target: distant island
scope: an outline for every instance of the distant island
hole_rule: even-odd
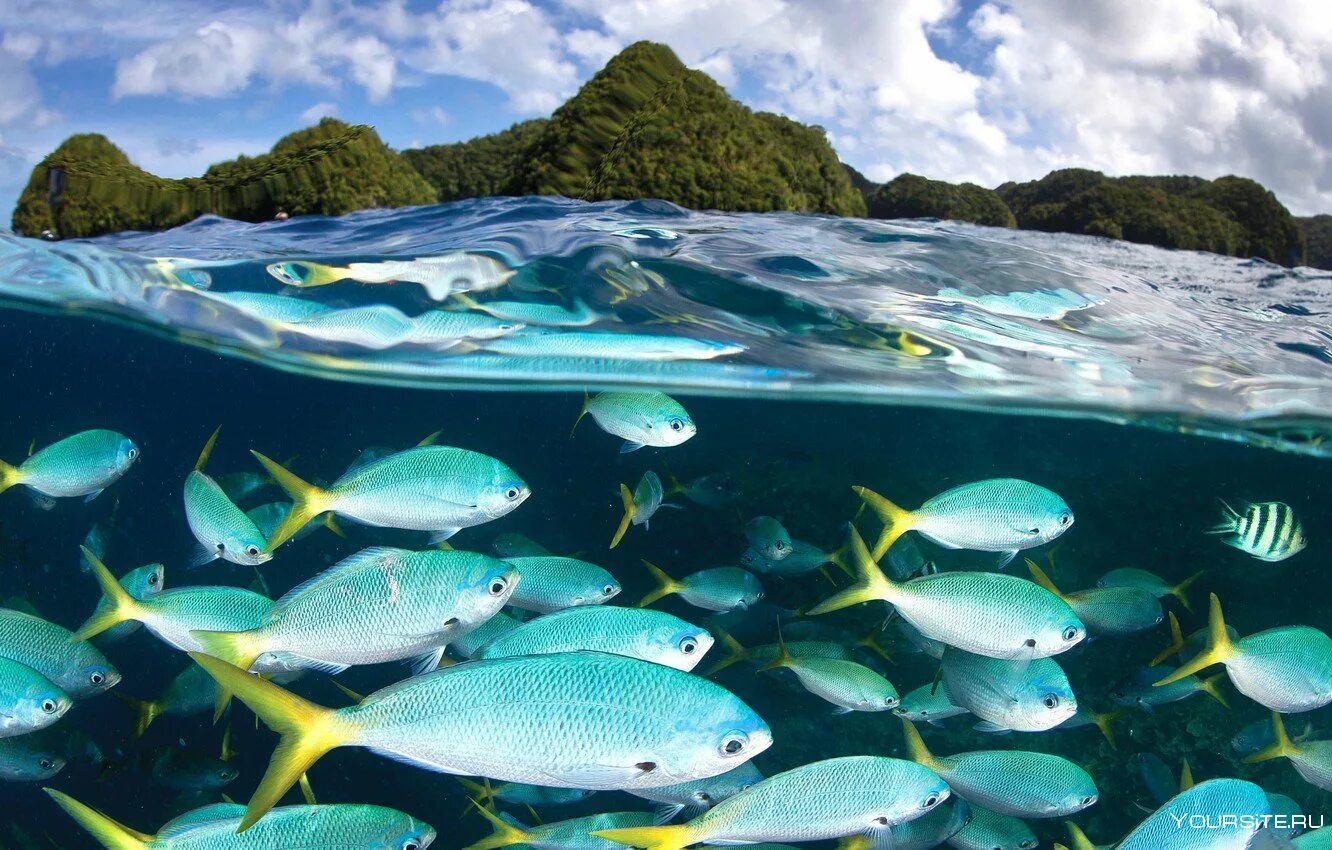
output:
[[[888,219],[930,217],[994,226],[1097,235],[1172,248],[1207,251],[1282,264],[1332,268],[1332,215],[1295,218],[1264,186],[1242,177],[1137,176],[1116,178],[1086,169],[1059,169],[1036,181],[1003,184],[991,190],[971,183],[953,184],[906,173],[880,185],[840,162],[821,128],[743,106],[706,74],[686,67],[665,45],[639,41],[619,53],[548,119],[532,119],[503,131],[464,142],[396,152],[385,145],[372,128],[328,119],[282,138],[268,154],[215,164],[201,177],[176,180],[158,177],[135,166],[110,140],[99,134],[72,135],[36,166],[14,212],[12,228],[23,235],[62,238],[175,227],[208,212],[245,221],[267,221],[282,213],[340,215],[363,208],[430,204],[484,196],[546,194],[588,200],[661,198],[692,209],[807,212]]]

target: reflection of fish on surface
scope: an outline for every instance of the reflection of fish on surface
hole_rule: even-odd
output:
[[[342,267],[304,261],[292,261],[270,264],[267,268],[268,273],[284,284],[303,288],[323,286],[345,280],[366,284],[414,283],[422,286],[432,300],[439,302],[458,292],[474,292],[490,290],[503,286],[516,272],[485,253],[454,252],[445,255],[404,260],[386,260],[375,262],[354,262]]]

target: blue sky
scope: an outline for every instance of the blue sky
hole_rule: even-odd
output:
[[[904,171],[989,185],[1040,176],[1052,168],[1079,164],[1115,173],[1236,173],[1261,179],[1298,213],[1332,211],[1332,22],[1322,2],[1272,4],[1250,0],[965,0],[900,0],[888,4],[843,0],[493,0],[365,3],[311,0],[223,3],[212,0],[0,0],[0,201],[5,217],[33,164],[71,132],[102,131],[147,169],[169,176],[199,174],[210,162],[268,149],[277,138],[326,114],[374,126],[397,148],[469,138],[554,109],[621,47],[642,37],[669,43],[689,65],[708,71],[745,103],[824,126],[842,158],[879,180]]]

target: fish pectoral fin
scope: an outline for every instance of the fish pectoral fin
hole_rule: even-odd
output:
[[[462,529],[458,528],[443,528],[430,533],[429,538],[429,542],[433,545],[437,545],[446,541],[458,533]]]
[[[1017,555],[1019,550],[1003,552],[996,562],[994,568],[1000,570],[1004,569],[1008,564],[1012,562]]]
[[[91,502],[97,498],[105,489],[100,489],[96,491],[88,494],[83,498],[83,502],[87,503]]]
[[[419,676],[430,672],[438,668],[443,657],[444,646],[441,646],[410,660],[411,676]]]
[[[192,551],[189,563],[191,567],[195,568],[203,566],[219,558],[221,552],[215,547],[211,547],[203,543],[199,543]]]
[[[644,443],[632,440],[626,440],[620,448],[619,452],[622,454],[635,451],[644,447]]]
[[[683,804],[665,804],[654,808],[654,818],[653,823],[658,826],[670,823],[678,815],[685,810],[686,806]]]
[[[656,770],[657,764],[649,761],[635,764],[625,765],[587,764],[560,771],[558,777],[552,775],[550,784],[593,789],[602,789],[618,787],[640,779],[646,774]]]
[[[1012,730],[988,721],[980,721],[972,726],[974,731],[991,734],[1009,734]]]

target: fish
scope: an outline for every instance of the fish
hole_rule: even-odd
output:
[[[659,804],[651,822],[655,824],[669,823],[682,813],[687,818],[692,818],[762,781],[764,776],[752,762],[747,762],[720,775],[678,784],[654,788],[634,789],[633,795]]]
[[[954,704],[946,687],[939,683],[929,682],[914,689],[903,696],[895,712],[899,716],[916,723],[925,722],[935,726],[940,726],[942,721],[948,718],[971,713],[968,709]]]
[[[872,558],[855,527],[848,525],[851,561],[856,574],[856,584],[814,607],[808,613],[818,615],[874,599],[888,601],[903,619],[927,637],[969,652],[994,658],[1033,659],[1062,653],[1086,638],[1086,629],[1068,604],[1039,585],[1011,575],[986,572],[951,571],[918,577],[899,583],[887,578]]]
[[[532,326],[561,327],[583,327],[596,323],[603,316],[577,297],[572,298],[572,307],[545,303],[510,301],[490,301],[478,302],[466,294],[458,293],[452,298],[469,310],[486,314],[498,320]]]
[[[32,734],[0,738],[0,782],[36,782],[48,780],[60,773],[67,765],[67,758]]]
[[[660,479],[655,472],[649,470],[642,476],[632,493],[625,484],[620,484],[620,492],[623,509],[623,515],[608,548],[615,549],[623,538],[631,523],[648,529],[650,520],[661,507],[677,507],[663,503],[663,488]]]
[[[186,848],[234,848],[248,850],[287,850],[294,847],[359,847],[399,850],[426,850],[436,837],[436,831],[429,825],[399,811],[379,806],[346,804],[315,806],[291,806],[276,809],[243,840],[236,837],[237,827],[243,820],[243,807],[227,803],[214,804],[186,813],[163,825],[156,835],[140,833],[58,791],[43,789],[64,811],[108,850],[182,850]]]
[[[592,398],[585,391],[582,407],[571,431],[571,436],[585,415],[590,415],[603,431],[625,440],[620,450],[622,454],[648,446],[659,447],[671,447],[679,445],[692,438],[697,432],[697,427],[684,407],[674,399],[661,392],[649,391],[645,392],[603,392]]]
[[[475,341],[492,339],[523,330],[526,325],[520,322],[473,313],[443,310],[429,310],[414,317],[403,341],[439,350],[443,350],[464,341]]]
[[[339,710],[320,707],[227,663],[199,653],[190,656],[282,736],[265,775],[248,806],[239,831],[252,827],[315,762],[332,749],[355,746],[432,771],[562,787],[617,790],[668,785],[724,773],[764,751],[773,743],[771,729],[747,704],[713,682],[666,666],[606,653],[575,652],[469,662],[412,678],[372,693],[358,704]]]
[[[1226,673],[1238,691],[1266,708],[1284,713],[1300,713],[1313,710],[1332,702],[1332,639],[1322,631],[1308,626],[1287,626],[1268,629],[1242,638],[1232,639],[1227,632],[1220,603],[1216,594],[1210,594],[1208,640],[1206,649],[1154,685],[1162,688],[1218,663],[1224,664]]]
[[[846,547],[831,552],[811,543],[792,539],[790,552],[781,560],[773,560],[766,557],[752,547],[748,548],[740,557],[740,566],[762,575],[768,575],[785,578],[791,578],[807,574],[830,564],[843,566]]]
[[[1167,668],[1140,667],[1111,688],[1109,696],[1117,705],[1141,708],[1151,714],[1158,706],[1179,701],[1199,693],[1205,693],[1228,709],[1230,704],[1218,686],[1224,675],[1219,673],[1205,679],[1197,676],[1189,676],[1179,679],[1164,687],[1155,687],[1155,683],[1163,673],[1168,674],[1174,672]]]
[[[793,547],[791,536],[777,519],[767,516],[757,516],[744,525],[744,533],[753,551],[766,560],[780,562],[792,553]]]
[[[108,541],[111,531],[111,523],[109,518],[99,520],[92,525],[84,538],[82,545],[88,548],[98,556],[104,558],[108,545]],[[84,573],[91,571],[86,559],[80,558],[80,568]]]
[[[1016,817],[995,812],[978,805],[972,805],[970,809],[972,818],[963,828],[948,839],[948,845],[959,850],[1034,850],[1038,845],[1038,840],[1028,825]]]
[[[1280,713],[1274,711],[1271,720],[1274,740],[1271,744],[1242,759],[1247,765],[1279,758],[1286,758],[1304,780],[1323,790],[1332,790],[1332,740],[1318,740],[1295,742],[1288,736]]]
[[[530,488],[512,469],[498,460],[473,451],[445,446],[423,445],[389,455],[342,476],[327,488],[311,485],[259,452],[251,452],[293,500],[293,509],[268,541],[265,551],[272,552],[317,516],[330,512],[367,525],[433,532],[440,541],[459,531],[509,514],[530,496]]]
[[[129,437],[111,430],[97,429],[77,433],[41,449],[16,466],[0,461],[0,492],[20,484],[44,496],[56,498],[83,497],[89,501],[122,477],[140,457],[140,449]]]
[[[0,658],[0,739],[21,736],[46,728],[57,722],[74,703],[68,694],[37,671],[23,663],[7,658]]]
[[[231,501],[238,504],[251,498],[273,483],[268,476],[250,471],[241,471],[214,476],[215,481]]]
[[[1135,768],[1142,783],[1155,804],[1162,805],[1177,793],[1180,789],[1173,773],[1160,757],[1152,752],[1136,753],[1130,760],[1131,765]]]
[[[1281,562],[1304,550],[1308,543],[1302,524],[1290,506],[1280,502],[1245,503],[1239,512],[1222,500],[1223,515],[1220,522],[1208,530],[1208,534],[1225,535],[1222,542],[1265,562]]]
[[[850,660],[812,656],[793,656],[782,639],[779,628],[778,655],[758,669],[763,670],[790,669],[806,690],[837,707],[838,713],[891,711],[899,705],[900,697],[893,684],[872,669]]]
[[[84,700],[109,690],[121,681],[121,674],[96,647],[60,626],[33,615],[8,609],[0,609],[0,656],[33,669],[75,700]]]
[[[239,771],[227,761],[195,751],[178,747],[167,747],[160,750],[146,754],[148,771],[154,782],[165,787],[183,791],[195,791],[224,788],[239,778]]]
[[[537,808],[571,805],[585,800],[597,792],[588,789],[551,787],[521,783],[504,783],[492,786],[487,779],[483,784],[463,777],[458,777],[458,781],[468,792],[473,800],[481,806],[487,806],[493,799],[516,805],[530,806]]]
[[[1026,563],[1035,581],[1068,604],[1085,626],[1089,637],[1106,636],[1124,636],[1152,628],[1164,620],[1164,612],[1157,597],[1146,589],[1125,586],[1095,587],[1069,593],[1061,592],[1038,565],[1029,558]]]
[[[931,753],[910,721],[902,719],[909,758],[937,772],[956,794],[975,806],[981,806],[1002,814],[1023,818],[1048,818],[1065,817],[1094,805],[1100,794],[1091,776],[1079,766],[1061,756],[1017,750],[995,750],[967,752],[937,757]]]
[[[437,667],[444,647],[456,635],[466,633],[495,615],[511,597],[519,581],[519,571],[509,563],[479,553],[433,550],[417,552],[387,546],[364,549],[298,585],[270,606],[259,625],[245,630],[195,630],[190,633],[205,653],[247,670],[262,656],[280,656],[287,662],[333,674],[349,667],[419,658],[421,670]]]
[[[891,828],[893,841],[892,850],[932,850],[941,845],[967,825],[972,817],[972,810],[965,800],[954,796],[946,804],[937,806],[919,818]]]
[[[1236,779],[1220,778],[1203,782],[1175,796],[1130,832],[1117,846],[1117,850],[1226,850],[1247,848],[1263,826],[1262,816],[1271,814],[1270,802],[1261,788],[1249,782]],[[1202,817],[1205,825],[1195,826],[1193,820]]]
[[[928,500],[914,511],[905,510],[872,490],[858,486],[852,488],[885,524],[872,553],[875,561],[881,559],[895,541],[910,529],[942,547],[1005,553],[1005,564],[1019,551],[1050,543],[1067,531],[1074,522],[1073,512],[1062,498],[1046,488],[1020,479],[1002,478],[974,482],[950,489]]]
[[[245,512],[265,539],[270,539],[286,519],[290,512],[292,504],[288,502],[272,502],[259,505]],[[322,526],[340,536],[346,536],[332,514],[325,514],[321,520],[313,519],[294,533],[291,539],[295,541],[303,539]]]
[[[717,567],[701,570],[678,580],[672,578],[654,564],[644,559],[643,563],[659,585],[639,601],[637,607],[645,607],[669,595],[678,595],[687,603],[710,611],[723,612],[738,609],[745,610],[764,598],[764,592],[760,581],[751,573],[737,567]]]
[[[1079,702],[1077,710],[1072,717],[1060,724],[1059,729],[1071,729],[1095,726],[1112,749],[1118,749],[1115,735],[1113,729],[1113,723],[1124,716],[1125,712],[1121,710],[1115,710],[1107,712],[1099,712]]]
[[[218,698],[216,682],[199,665],[191,664],[180,673],[176,675],[159,696],[151,700],[141,700],[118,691],[113,693],[135,713],[135,721],[130,743],[136,743],[157,718],[164,716],[186,717],[205,713],[213,709]]]
[[[1062,287],[1054,289],[1045,288],[1026,291],[1015,291],[1002,294],[989,293],[971,294],[954,287],[946,287],[938,291],[934,297],[949,302],[968,304],[994,314],[1022,318],[1056,321],[1064,318],[1068,312],[1087,309],[1105,303],[1105,297],[1098,295],[1087,295]]]
[[[712,473],[695,478],[684,484],[681,483],[667,470],[666,497],[681,493],[692,502],[700,506],[718,510],[728,507],[736,502],[740,495],[738,486],[732,476],[727,473]]]
[[[468,660],[472,659],[480,650],[510,631],[521,625],[522,621],[502,611],[470,632],[455,638],[446,648],[453,656]]]
[[[246,313],[267,323],[279,325],[297,322],[328,311],[334,308],[321,302],[309,299],[271,293],[235,291],[231,292],[223,292],[211,291],[203,297],[221,301],[236,309]]]
[[[484,254],[458,251],[440,255],[401,260],[386,260],[374,262],[354,262],[342,267],[307,261],[289,261],[270,264],[266,268],[269,274],[286,285],[304,288],[323,286],[345,280],[366,284],[414,283],[421,285],[431,300],[441,303],[457,292],[475,292],[495,289],[507,283],[516,272],[494,258]]]
[[[748,347],[738,342],[703,339],[686,336],[588,330],[568,330],[561,328],[530,328],[522,332],[482,342],[481,347],[490,352],[508,356],[526,357],[615,358],[627,361],[689,361],[710,360],[744,352]]]
[[[643,812],[618,812],[602,813],[528,827],[510,815],[497,815],[478,805],[477,810],[495,827],[492,835],[466,846],[465,850],[488,850],[516,845],[534,850],[615,850],[620,846],[611,841],[592,837],[597,832],[612,829],[646,826],[652,823],[652,814]]]
[[[1231,746],[1235,753],[1241,757],[1251,755],[1269,746],[1275,742],[1275,734],[1271,717],[1265,717],[1246,725],[1231,738]],[[1306,720],[1303,731],[1292,738],[1297,743],[1308,739],[1313,733],[1313,726],[1311,722]]]
[[[184,487],[184,509],[188,524],[199,546],[191,559],[191,566],[201,566],[219,558],[243,565],[256,566],[271,560],[271,552],[265,549],[266,540],[250,518],[226,494],[216,481],[203,472],[220,432],[220,426],[208,439],[193,469],[187,477]]]
[[[1077,701],[1066,675],[1056,662],[1048,658],[1034,659],[1030,661],[992,658],[949,647],[941,658],[941,677],[951,702],[968,710],[980,718],[979,731],[1009,731],[1040,732],[1059,726],[1077,713]]]
[[[572,607],[603,604],[619,594],[621,587],[611,574],[600,566],[575,558],[555,556],[524,556],[507,558],[506,562],[518,570],[520,580],[508,602],[513,607],[540,613],[549,613]]]
[[[622,655],[669,666],[687,672],[693,669],[714,644],[714,638],[707,630],[690,624],[670,614],[650,609],[603,606],[579,606],[551,613],[518,625],[488,643],[472,656],[478,659],[485,659],[586,650]]]
[[[781,647],[778,643],[765,644],[746,648],[716,623],[714,618],[711,628],[728,653],[705,672],[709,677],[743,660],[759,667],[768,664],[780,655]],[[875,632],[857,641],[845,642],[815,639],[786,641],[785,645],[789,655],[800,658],[819,658],[853,660],[853,646],[877,646],[874,641]],[[799,623],[794,623],[790,631],[798,631]],[[882,653],[881,646],[875,654]]]
[[[139,567],[125,574],[119,582],[125,592],[138,601],[142,601],[156,597],[165,587],[165,567],[159,562]],[[102,641],[115,642],[122,640],[139,629],[140,625],[136,620],[114,626],[104,632],[99,636]],[[82,562],[88,563],[91,572],[91,564],[86,557],[81,557]],[[99,607],[107,603],[101,600]],[[97,557],[101,557],[100,553],[95,553]]]
[[[1136,568],[1118,568],[1108,572],[1097,581],[1097,587],[1135,587],[1148,591],[1160,599],[1171,596],[1178,600],[1186,611],[1192,611],[1191,603],[1186,592],[1205,572],[1199,571],[1172,586],[1163,579],[1150,571]]]
[[[769,777],[683,824],[605,830],[592,833],[621,844],[653,850],[680,850],[695,843],[718,842],[725,844],[773,841],[816,841],[856,835],[879,836],[891,847],[890,827],[921,817],[949,797],[949,788],[935,772],[905,760],[874,756],[853,756],[813,762]]]

